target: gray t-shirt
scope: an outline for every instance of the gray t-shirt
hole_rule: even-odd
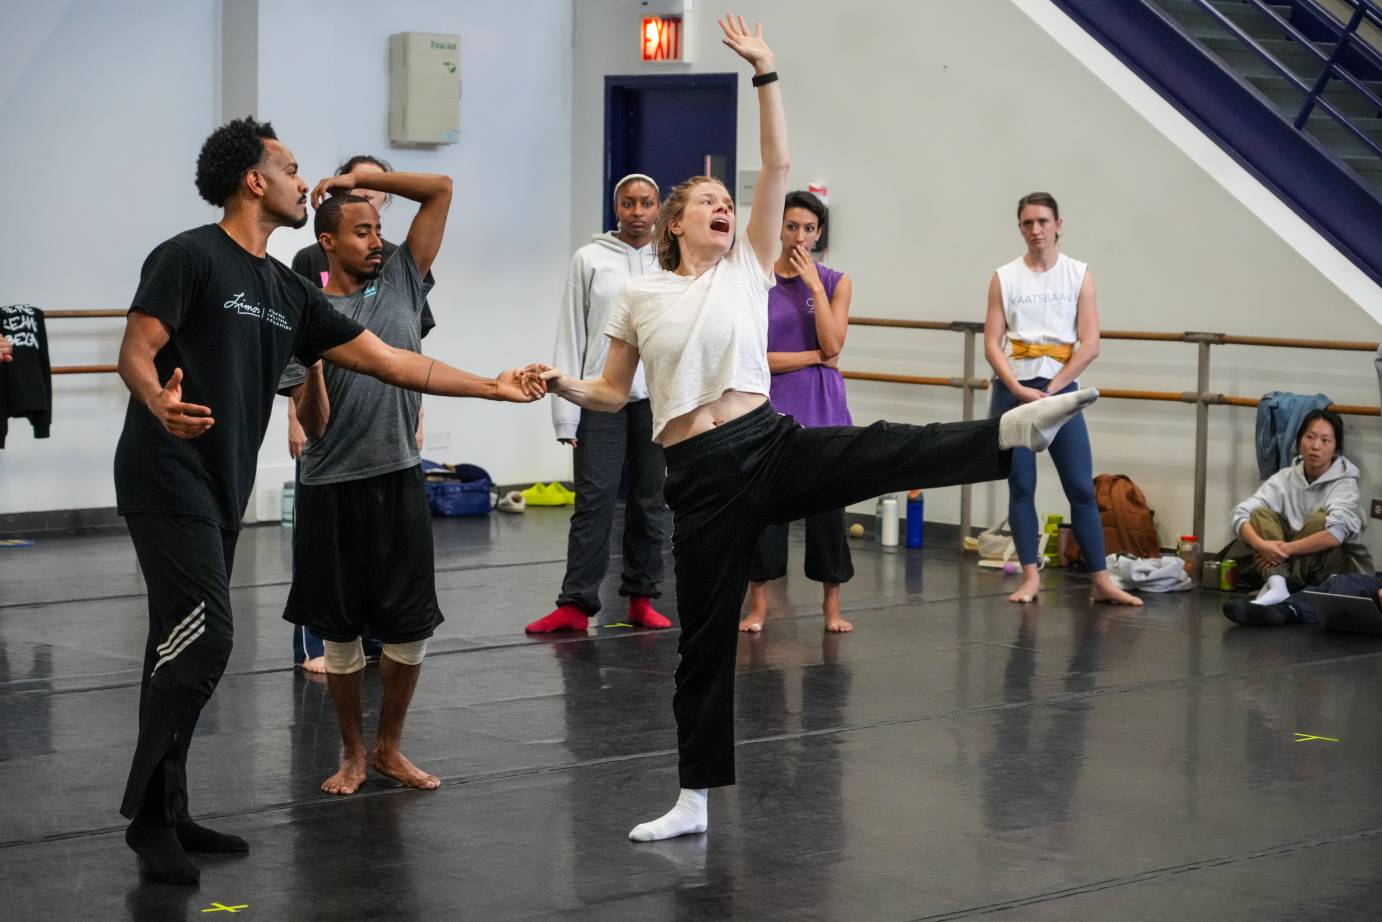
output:
[[[317,485],[353,481],[406,469],[421,463],[415,437],[421,400],[421,395],[327,363],[323,366],[331,416],[324,438],[309,443],[301,458],[300,479],[304,484]],[[422,279],[407,244],[398,247],[382,266],[379,276],[353,295],[327,297],[334,309],[362,325],[389,345],[413,351],[420,350],[421,311],[432,286]],[[294,388],[306,379],[306,368],[295,362],[289,365],[280,382],[280,392]]]

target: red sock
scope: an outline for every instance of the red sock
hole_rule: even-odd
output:
[[[525,631],[531,633],[544,633],[562,630],[587,631],[589,618],[587,614],[577,606],[572,604],[565,604],[559,606],[550,613],[526,626]]]
[[[667,628],[671,626],[671,621],[660,613],[653,609],[650,598],[643,596],[631,596],[628,616],[630,623],[650,628]]]

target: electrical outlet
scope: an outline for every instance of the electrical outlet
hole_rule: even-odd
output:
[[[451,434],[449,430],[429,430],[425,432],[424,439],[426,446],[429,450],[437,450],[449,448]]]
[[[1371,505],[1370,516],[1374,519],[1382,519],[1382,499],[1372,498]]]

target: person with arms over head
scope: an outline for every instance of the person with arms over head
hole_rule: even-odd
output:
[[[668,628],[672,623],[652,607],[663,572],[663,543],[665,460],[660,446],[652,440],[652,415],[641,365],[632,382],[629,403],[613,413],[585,410],[565,400],[552,400],[553,423],[559,441],[572,447],[576,498],[569,531],[566,569],[556,609],[525,627],[531,633],[584,629],[601,607],[599,589],[608,567],[610,536],[621,477],[627,485],[622,546],[621,595],[629,597],[628,622],[648,628]],[[582,376],[597,374],[604,364],[609,341],[603,334],[613,304],[627,281],[657,268],[650,240],[659,205],[659,189],[650,177],[633,173],[616,183],[613,199],[619,230],[600,234],[573,255],[558,327],[554,362],[557,367],[580,367]]]
[[[866,428],[840,427],[804,428],[772,411],[767,357],[768,299],[789,174],[786,122],[774,60],[761,29],[731,15],[719,21],[727,46],[753,65],[759,103],[761,168],[746,233],[736,238],[735,202],[721,180],[697,175],[675,187],[662,205],[655,234],[661,271],[630,280],[611,313],[609,353],[600,377],[579,379],[546,366],[534,365],[555,393],[586,409],[612,411],[626,403],[640,358],[644,362],[654,418],[653,437],[663,445],[668,467],[666,497],[673,514],[673,547],[680,632],[673,707],[678,730],[680,794],[672,811],[629,832],[634,841],[653,841],[707,830],[709,788],[735,783],[733,709],[739,612],[746,591],[753,548],[764,525],[813,515],[887,492],[1005,477],[1012,447],[1044,448],[1066,419],[1098,396],[1085,390],[1018,408],[1000,419],[918,426],[880,422]]]
[[[1361,542],[1364,525],[1358,483],[1361,471],[1343,455],[1344,429],[1343,419],[1331,410],[1315,409],[1306,414],[1296,434],[1297,460],[1266,480],[1255,493],[1236,506],[1231,513],[1231,529],[1253,553],[1253,570],[1263,578],[1263,588],[1247,609],[1231,600],[1239,619],[1224,608],[1229,617],[1249,623],[1258,616],[1267,617],[1261,609],[1284,602],[1293,591],[1322,582],[1334,574],[1369,573],[1372,569],[1371,556]]]
[[[541,381],[513,370],[493,379],[478,377],[409,351],[392,347],[333,309],[319,290],[266,253],[269,235],[280,226],[302,227],[307,220],[306,192],[295,161],[269,124],[244,117],[212,132],[197,158],[196,185],[203,198],[224,210],[221,221],[183,232],[156,247],[144,262],[121,345],[118,370],[131,395],[113,466],[118,510],[125,518],[148,590],[150,620],[141,687],[138,736],[120,812],[131,821],[124,835],[146,879],[193,886],[201,875],[187,851],[246,852],[243,839],[208,829],[190,819],[186,777],[187,753],[201,711],[215,689],[231,652],[233,632],[229,585],[237,536],[280,376],[292,357],[309,366],[322,359],[409,389],[435,394],[527,402],[543,395]]]
[[[419,769],[399,751],[402,730],[428,640],[443,618],[436,598],[431,523],[416,435],[420,395],[320,361],[309,369],[291,362],[278,386],[291,394],[309,440],[302,456],[295,510],[295,566],[284,618],[323,639],[326,670],[345,751],[339,769],[320,786],[328,794],[352,794],[365,779],[367,765],[408,787],[429,789],[440,786],[437,777]],[[341,174],[321,182],[313,192],[314,229],[329,260],[329,278],[323,290],[333,309],[359,323],[389,346],[416,351],[421,342],[421,312],[430,286],[424,280],[440,249],[452,195],[452,180],[442,175],[374,171]],[[363,639],[367,634],[382,642],[380,671],[383,693],[376,744],[367,754],[362,730]],[[352,194],[357,190],[397,194],[420,203],[404,242],[387,258],[383,256],[381,216],[371,200]]]
[[[811,255],[827,224],[827,210],[819,198],[807,191],[793,191],[785,199],[780,251],[774,266],[775,283],[769,293],[768,364],[772,374],[770,400],[774,409],[790,416],[804,426],[850,426],[852,422],[838,361],[847,333],[852,284],[848,276],[816,262]],[[846,533],[845,511],[843,507],[805,518],[806,543],[805,572],[808,579],[822,583],[825,630],[834,633],[851,632],[854,626],[840,615],[840,586],[855,574]],[[750,609],[738,629],[752,633],[761,632],[767,613],[767,582],[787,575],[788,537],[787,524],[770,524],[764,528],[754,551],[750,575]]]
[[[325,673],[324,645],[321,639],[304,626],[299,626],[293,631],[294,663],[308,672]],[[329,273],[328,258],[318,241],[300,249],[294,256],[290,267],[319,287],[325,287]],[[381,158],[368,154],[357,154],[338,165],[335,175],[392,172],[391,164]],[[289,400],[287,404],[289,453],[296,463],[307,446],[307,436],[297,416],[295,401]],[[371,189],[356,188],[350,193],[366,199],[382,214],[392,200],[391,194]],[[428,301],[424,301],[421,316],[421,336],[424,340],[436,324]],[[368,637],[362,642],[367,660],[377,659],[380,653],[378,638]],[[419,451],[423,447],[425,410],[419,405],[416,435]],[[382,242],[383,258],[388,260],[397,246],[385,238]],[[424,276],[424,281],[434,288],[434,279],[430,269]]]
[[[1086,264],[1060,253],[1059,243],[1062,223],[1057,202],[1050,194],[1038,192],[1020,198],[1017,208],[1018,227],[1028,252],[996,270],[990,281],[985,326],[985,354],[995,374],[990,415],[996,418],[1017,407],[1077,390],[1077,378],[1098,356],[1100,327],[1094,279]],[[1077,413],[1048,448],[1070,506],[1073,529],[1091,575],[1092,601],[1141,606],[1143,601],[1122,589],[1108,572],[1102,523],[1095,498],[1090,442],[1083,413]],[[1035,504],[1036,458],[1030,450],[1014,449],[1009,485],[1009,520],[1024,575],[1020,587],[1008,597],[1010,602],[1027,603],[1037,600],[1040,586],[1039,535]]]

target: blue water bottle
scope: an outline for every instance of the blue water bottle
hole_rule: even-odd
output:
[[[913,490],[908,493],[906,509],[906,526],[907,530],[906,543],[907,548],[919,548],[923,547],[924,498],[921,490]]]

